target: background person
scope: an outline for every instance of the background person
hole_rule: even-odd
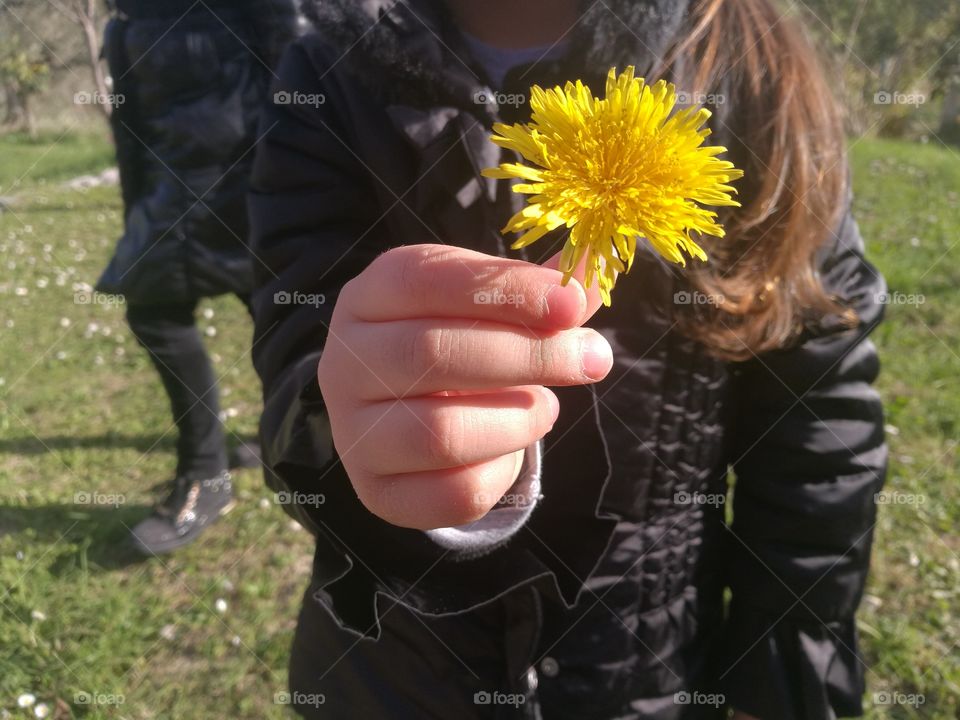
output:
[[[125,296],[129,326],[160,374],[178,430],[177,467],[170,494],[132,531],[136,547],[149,554],[170,551],[189,542],[232,506],[226,444],[220,419],[216,378],[193,317],[199,298],[233,292],[248,308],[252,277],[245,195],[257,137],[257,123],[279,53],[293,35],[296,18],[292,0],[210,0],[200,3],[183,0],[117,0],[115,17],[107,26],[104,50],[117,94],[125,98],[111,116],[125,209],[125,231],[96,289]],[[236,460],[243,465],[258,465],[257,449],[246,446]]]

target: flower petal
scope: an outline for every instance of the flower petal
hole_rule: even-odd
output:
[[[522,233],[511,247],[522,248],[564,225],[570,230],[559,261],[565,284],[580,261],[586,262],[585,285],[590,287],[595,277],[606,305],[619,273],[630,272],[640,236],[666,260],[684,265],[688,257],[706,260],[708,255],[693,237],[723,237],[724,231],[711,207],[738,207],[735,188],[729,184],[744,174],[721,156],[725,151],[723,147],[703,145],[710,132],[710,110],[694,107],[676,110],[676,87],[662,79],[648,86],[631,65],[618,74],[614,67],[607,73],[604,98],[597,98],[579,79],[551,88],[531,87],[531,118],[527,124],[495,124],[493,142],[520,155],[526,163],[505,163],[482,172],[487,177],[527,181],[512,183],[511,191],[529,195],[527,206],[510,219],[503,231]]]

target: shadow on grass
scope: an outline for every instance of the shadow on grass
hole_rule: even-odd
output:
[[[22,202],[18,204],[14,203],[9,203],[9,209],[15,212],[20,216],[35,214],[48,214],[56,212],[69,213],[73,213],[77,211],[78,207],[71,207],[65,204],[43,204],[35,202],[28,204]],[[110,203],[88,204],[83,205],[83,211],[104,211],[119,210],[120,207],[118,203]]]
[[[45,437],[39,437],[32,435],[0,439],[0,454],[23,455],[42,455],[50,452],[79,449],[133,449],[142,453],[154,451],[170,451],[176,448],[176,433],[169,433],[162,438],[152,435],[129,435],[107,434],[92,436],[57,435]],[[245,444],[250,445],[258,443],[258,438],[254,435],[239,435],[239,441],[235,436],[227,439],[232,451],[235,445]]]
[[[169,450],[175,448],[176,436],[171,434],[158,440],[156,435],[128,435],[104,434],[93,436],[57,435],[45,437],[39,437],[31,435],[0,439],[0,454],[33,455],[42,455],[52,451],[79,449],[134,449],[142,453],[154,450]]]
[[[149,515],[152,508],[145,505],[116,505],[87,506],[72,503],[31,506],[0,505],[0,535],[28,532],[30,543],[42,542],[49,544],[68,543],[84,555],[89,564],[108,571],[120,569],[143,562],[148,559],[137,551],[130,541],[130,528]],[[76,561],[73,553],[64,555],[52,568],[53,574],[59,574]]]

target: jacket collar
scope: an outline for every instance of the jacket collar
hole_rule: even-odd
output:
[[[501,89],[490,89],[482,70],[474,63],[442,0],[305,0],[304,11],[324,40],[334,45],[345,71],[382,101],[392,122],[416,149],[425,171],[459,137],[476,172],[475,191],[458,193],[458,201],[463,205],[475,201],[477,188],[493,200],[497,181],[480,177],[479,170],[500,163],[500,149],[488,141],[488,130],[495,121],[522,122],[530,115],[527,103],[499,106],[495,100],[503,95],[528,97],[531,84],[552,86],[578,77],[596,89],[610,67],[632,64],[645,74],[660,62],[683,23],[689,0],[585,0],[578,21],[568,34],[570,47],[564,58],[514,68],[508,74]]]
[[[305,0],[304,11],[325,41],[333,45],[347,71],[388,104],[402,104],[417,108],[456,107],[489,122],[497,116],[496,103],[477,104],[475,94],[487,88],[482,72],[474,64],[442,0]],[[545,62],[518,74],[526,91],[541,77],[554,76],[556,81],[593,76],[602,78],[611,66],[636,65],[639,74],[646,74],[660,62],[682,26],[690,0],[581,0],[583,10],[567,35],[571,47],[564,63]]]

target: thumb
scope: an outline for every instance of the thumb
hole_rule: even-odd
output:
[[[602,305],[602,298],[599,290],[598,281],[595,277],[591,288],[583,288],[583,282],[587,257],[587,252],[584,255],[574,272],[569,283],[578,283],[584,290],[587,299],[585,312],[577,325],[582,325],[588,321],[597,311]],[[543,267],[554,269],[558,269],[562,251],[557,253],[548,260],[543,263]]]

